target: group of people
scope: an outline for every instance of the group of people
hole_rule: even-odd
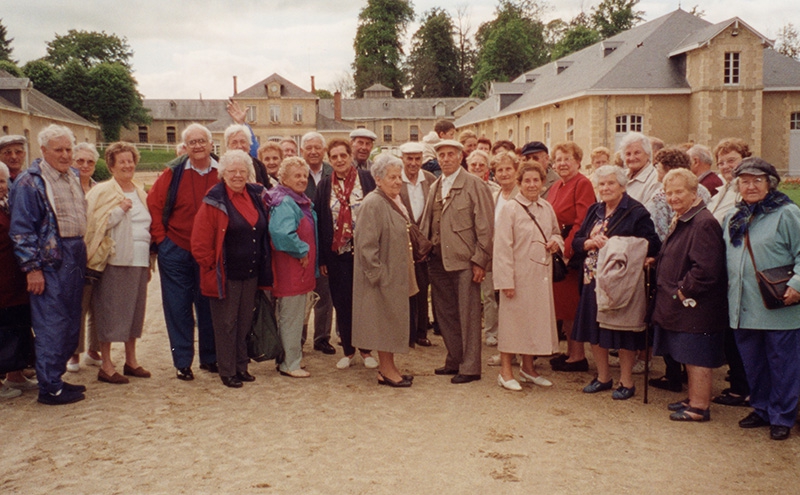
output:
[[[0,212],[3,262],[16,265],[3,273],[2,311],[7,318],[34,329],[39,400],[49,405],[81,401],[86,387],[63,382],[64,371],[78,367],[78,355],[88,349],[87,362],[99,365],[98,380],[118,384],[150,376],[137,360],[135,343],[142,331],[148,280],[157,259],[164,315],[177,378],[192,381],[197,326],[200,369],[219,374],[223,385],[236,388],[252,380],[246,343],[259,290],[270,296],[284,353],[277,371],[295,379],[311,375],[301,365],[309,312],[314,311],[313,349],[332,355],[333,308],[343,356],[335,364],[341,370],[359,363],[377,371],[377,384],[406,388],[414,382],[395,365],[394,355],[415,346],[430,346],[429,327],[441,334],[448,352],[436,375],[450,375],[454,385],[481,379],[483,339],[500,350],[488,363],[501,366],[496,382],[507,390],[522,390],[521,382],[547,387],[554,383],[537,372],[535,357],[549,355],[552,371],[588,372],[585,343],[589,341],[597,374],[582,390],[592,394],[613,389],[612,399],[625,400],[636,395],[634,375],[653,354],[664,356],[667,372],[650,385],[677,392],[683,390],[684,368],[690,397],[670,404],[672,421],[709,421],[711,403],[753,406],[753,412],[739,423],[743,428],[770,426],[772,439],[786,438],[795,420],[800,389],[800,274],[800,209],[776,188],[781,178],[773,166],[750,154],[747,144],[735,138],[722,140],[713,151],[701,145],[667,146],[640,133],[630,133],[621,141],[617,157],[604,147],[591,151],[591,174],[582,174],[583,150],[575,143],[528,143],[518,149],[510,142],[493,143],[465,130],[456,141],[454,125],[443,121],[421,142],[405,143],[396,153],[373,153],[375,133],[357,128],[346,141],[309,132],[299,141],[258,143],[234,103],[228,110],[236,122],[225,131],[225,153],[214,156],[211,132],[195,123],[182,132],[182,153],[166,167],[147,194],[132,178],[140,155],[131,143],[113,143],[104,154],[113,179],[96,185],[91,179],[98,156],[92,145],[78,144],[67,127],[49,126],[37,137],[43,156],[25,169],[24,137],[0,138],[0,194],[8,194],[2,180],[13,184]],[[770,310],[761,299],[758,275],[773,267],[789,267],[781,306]],[[7,371],[4,397],[37,384],[20,369]],[[731,387],[713,398],[711,369],[729,364]],[[112,341],[125,344],[123,374],[118,373],[109,353]],[[566,354],[558,354],[558,325],[567,338]],[[614,388],[612,353],[619,356],[620,377]]]

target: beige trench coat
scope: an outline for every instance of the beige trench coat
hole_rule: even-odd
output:
[[[498,339],[498,350],[502,352],[535,355],[550,355],[559,351],[552,285],[552,266],[551,256],[545,248],[544,241],[555,239],[563,252],[564,246],[556,216],[550,204],[540,197],[537,202],[531,203],[521,193],[503,206],[495,227],[495,235],[493,252],[494,286],[500,292]],[[520,201],[533,214],[549,238],[545,240],[533,221],[515,199]],[[515,289],[515,296],[511,300],[503,294],[502,289]]]
[[[387,199],[376,190],[367,195],[362,203],[354,235],[354,267],[352,341],[353,347],[395,353],[404,353],[409,351],[410,316],[409,298],[417,284],[412,279],[414,271],[409,254],[410,246],[405,219],[391,207]]]

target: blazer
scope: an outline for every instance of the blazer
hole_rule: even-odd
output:
[[[461,170],[456,178],[448,196],[444,200],[440,230],[441,255],[444,268],[448,271],[457,271],[471,269],[473,264],[480,266],[486,271],[490,271],[493,246],[494,224],[494,205],[490,190],[481,179]],[[421,228],[424,234],[430,239],[434,201],[441,188],[441,175],[431,187],[426,203]]]
[[[407,183],[404,180],[400,193],[401,200],[408,212],[412,222],[419,226],[425,213],[424,208],[421,216],[420,214],[420,221],[418,222],[413,219],[413,214],[409,196]],[[427,171],[421,169],[418,173],[424,176],[425,180],[421,182],[422,188],[423,196],[427,203],[427,201],[432,184],[435,182],[436,178],[433,174]]]

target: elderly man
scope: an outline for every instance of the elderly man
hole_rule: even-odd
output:
[[[10,182],[13,183],[16,178],[21,172],[25,166],[26,152],[26,148],[27,141],[25,137],[20,135],[8,135],[0,138],[0,161],[6,164],[10,173]]]
[[[472,382],[481,378],[481,320],[480,285],[491,262],[494,211],[491,193],[482,180],[461,168],[462,144],[453,140],[444,140],[434,145],[443,174],[434,183],[427,199],[422,221],[422,229],[434,246],[428,265],[434,308],[441,333],[448,351],[444,366],[435,370],[436,375],[454,375],[450,382],[456,384]]]
[[[625,135],[621,142],[619,148],[628,172],[629,181],[627,185],[626,191],[629,196],[645,205],[661,188],[661,184],[658,181],[658,175],[652,163],[652,150],[649,138],[643,134],[636,132],[632,132]]]
[[[524,145],[521,151],[523,162],[537,162],[543,166],[547,172],[546,179],[541,192],[540,196],[546,200],[547,194],[554,183],[560,179],[558,175],[550,165],[550,160],[548,148],[545,144],[539,141],[533,141]]]
[[[279,144],[283,152],[284,159],[285,158],[294,156],[298,156],[298,150],[296,141],[292,138],[286,137],[281,140]]]
[[[67,362],[78,345],[83,287],[86,263],[86,249],[83,239],[86,229],[86,204],[77,174],[72,168],[72,150],[75,140],[73,133],[66,126],[50,125],[39,133],[38,140],[42,154],[42,160],[30,166],[28,170],[18,176],[10,195],[11,213],[10,235],[14,243],[15,255],[27,279],[27,289],[30,294],[31,318],[35,336],[36,368],[40,391],[38,401],[50,405],[68,404],[84,399],[85,386],[62,382]]]
[[[335,349],[329,342],[331,333],[332,321],[332,303],[329,284],[327,277],[320,275],[316,281],[315,291],[320,298],[314,309],[314,349],[330,355],[335,354]],[[323,161],[326,143],[324,137],[316,132],[308,132],[301,139],[301,149],[302,157],[309,166],[310,170],[307,187],[305,193],[308,197],[313,199],[316,195],[317,186],[323,178],[330,175],[333,170],[331,166]],[[302,341],[305,342],[308,328],[304,327]]]
[[[402,157],[403,165],[402,178],[403,182],[400,193],[401,200],[410,214],[413,222],[419,227],[431,186],[436,179],[435,175],[421,169],[423,157],[424,146],[417,142],[408,142],[399,147]],[[412,297],[411,312],[411,327],[409,344],[413,346],[414,344],[426,347],[431,346],[431,342],[427,337],[427,331],[429,323],[428,298],[428,290],[429,284],[427,262],[416,262],[415,267],[415,273],[419,292]]]
[[[194,357],[194,331],[195,321],[193,306],[197,316],[200,368],[212,372],[217,372],[215,344],[208,299],[201,295],[199,285],[199,268],[190,251],[190,240],[196,213],[207,191],[218,182],[217,162],[211,153],[213,145],[211,133],[205,126],[193,123],[182,132],[182,140],[187,149],[187,153],[169,162],[148,193],[147,204],[152,218],[151,236],[157,247],[162,296],[162,302],[174,365],[179,379],[186,381],[195,379],[191,367]]]
[[[227,150],[238,150],[249,153],[253,143],[250,128],[242,124],[232,124],[225,129],[224,136]],[[255,173],[255,181],[263,186],[268,190],[271,186],[266,167],[257,157],[251,157]]]
[[[354,166],[359,169],[368,170],[371,168],[372,162],[369,158],[373,148],[377,136],[373,132],[363,128],[354,130],[350,133],[351,145],[353,152],[353,160]]]
[[[707,146],[696,144],[687,151],[691,161],[690,166],[692,173],[696,175],[700,184],[704,186],[708,190],[712,197],[717,194],[719,188],[724,184],[720,177],[711,170],[714,161],[711,150]]]

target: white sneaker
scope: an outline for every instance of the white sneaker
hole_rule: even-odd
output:
[[[25,377],[23,377],[25,381],[21,382],[17,382],[9,380],[5,380],[5,386],[20,390],[32,390],[38,388],[38,382],[36,379],[32,379]]]
[[[66,366],[66,370],[69,372],[77,372],[80,370],[80,366],[79,362],[74,362],[68,361],[67,365]]]
[[[22,395],[22,390],[17,389],[9,386],[4,383],[0,389],[0,399],[8,399],[16,397]]]
[[[643,360],[638,360],[635,364],[632,369],[632,373],[635,374],[640,374],[644,373],[645,369],[645,361]]]
[[[493,335],[488,335],[485,340],[485,344],[488,346],[497,346],[498,344],[497,337]]]
[[[337,370],[338,369],[346,369],[350,367],[354,363],[355,357],[356,356],[350,357],[345,356],[338,361],[336,365]]]
[[[515,391],[521,391],[522,389],[521,385],[517,381],[516,379],[511,379],[507,381],[503,379],[502,375],[498,375],[498,385],[508,390]]]
[[[378,367],[378,362],[375,358],[370,355],[364,357],[362,355],[363,359],[365,368],[372,369],[374,369]]]
[[[501,357],[499,353],[488,358],[487,363],[488,366],[500,366],[501,362]]]
[[[529,382],[539,386],[545,387],[549,387],[553,385],[551,381],[540,375],[536,377],[528,374],[522,370],[520,370],[520,381],[525,382]]]
[[[92,358],[88,353],[87,353],[84,358],[84,364],[94,366],[98,366],[98,367],[102,365],[102,360]]]
[[[608,362],[609,366],[612,367],[618,367],[620,366],[620,362],[618,357],[609,355]]]

